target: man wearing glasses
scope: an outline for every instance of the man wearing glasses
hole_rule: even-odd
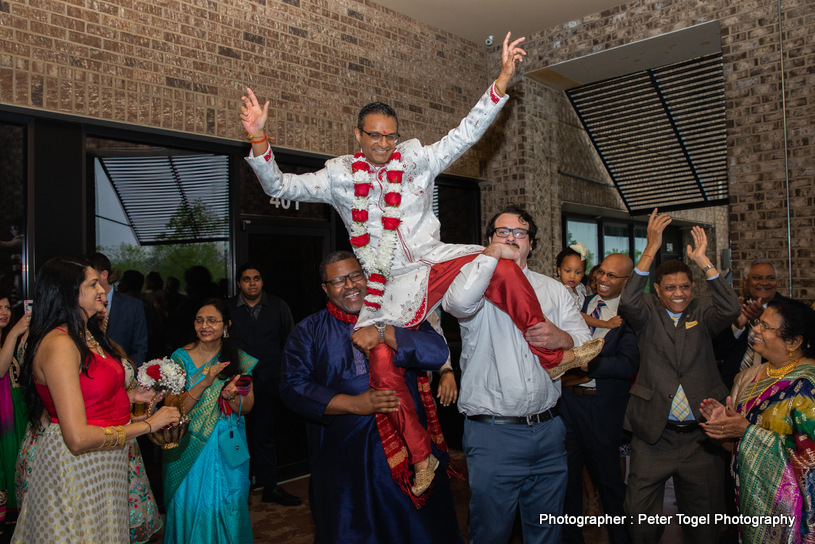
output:
[[[624,516],[625,485],[620,463],[620,446],[623,436],[623,420],[628,402],[631,379],[637,372],[639,361],[636,337],[630,326],[617,316],[622,291],[633,270],[633,262],[628,255],[617,253],[606,256],[597,270],[596,295],[585,300],[582,312],[603,321],[609,322],[609,328],[593,328],[592,338],[604,338],[604,345],[599,355],[589,362],[586,370],[576,369],[569,371],[562,379],[561,413],[566,427],[566,447],[568,458],[568,481],[564,514],[579,516],[583,514],[583,468],[584,462],[600,496],[604,514],[612,516]],[[610,544],[628,543],[627,529],[624,524],[607,523]],[[563,542],[584,543],[582,528],[574,524],[565,524]]]
[[[662,244],[662,233],[672,219],[654,210],[648,221],[646,248],[622,294],[620,313],[637,334],[640,364],[636,382],[632,387],[624,425],[632,434],[632,450],[625,509],[631,518],[628,529],[633,543],[659,543],[665,524],[657,517],[663,513],[664,484],[672,476],[680,515],[696,516],[724,512],[724,463],[717,446],[708,440],[698,424],[701,417],[700,404],[706,398],[723,399],[729,394],[719,375],[713,351],[712,338],[724,329],[738,316],[741,309],[737,296],[706,255],[707,237],[701,226],[691,230],[695,248],[687,247],[688,258],[701,268],[712,296],[698,299],[693,296],[692,272],[686,264],[678,260],[666,261],[657,267],[654,286],[657,295],[643,293],[651,265]],[[683,524],[682,529],[685,542],[718,542],[720,526],[711,519],[709,523]]]
[[[445,244],[439,240],[440,225],[432,209],[434,179],[481,138],[508,100],[507,87],[525,53],[518,45],[524,38],[511,41],[508,33],[503,42],[501,73],[467,116],[440,141],[424,147],[416,138],[401,142],[397,115],[391,107],[378,102],[367,105],[359,113],[355,135],[361,152],[328,160],[325,168],[317,172],[298,175],[281,173],[275,162],[264,128],[268,114],[268,102],[262,105],[250,88],[242,99],[241,121],[252,142],[252,153],[247,159],[267,195],[297,201],[329,203],[336,209],[349,232],[354,251],[368,277],[368,286],[358,328],[373,324],[414,327],[423,321],[427,312],[435,307],[462,265],[483,251],[481,246]],[[504,284],[513,290],[499,293],[518,326],[523,331],[544,318],[533,304],[534,296],[517,267],[505,266],[509,279]],[[560,350],[550,351],[534,348],[547,368],[558,365],[565,357]],[[388,356],[384,348],[375,350],[373,357]],[[568,363],[575,358],[569,352],[563,362]],[[514,294],[520,289],[526,290],[519,296]]]
[[[408,492],[389,483],[394,470],[405,465],[405,451],[397,446],[392,428],[383,433],[377,421],[382,415],[395,413],[401,403],[392,389],[373,390],[369,385],[370,364],[366,356],[369,347],[379,343],[379,332],[372,326],[359,330],[360,344],[352,345],[351,334],[364,301],[366,278],[356,258],[348,251],[338,251],[329,255],[320,266],[322,287],[328,298],[327,308],[306,318],[295,326],[284,349],[281,397],[291,409],[308,418],[307,431],[311,477],[309,496],[315,527],[315,542],[348,542],[358,544],[395,543],[414,544],[462,542],[446,470],[449,457],[434,440],[433,453],[442,463],[433,482],[433,491],[423,494],[420,502]],[[417,386],[417,373],[441,368],[449,353],[444,339],[425,321],[416,331],[386,326],[382,334],[395,353],[394,364],[402,369],[413,415],[437,438],[440,434],[429,389],[422,391]]]
[[[590,333],[571,296],[557,280],[528,270],[527,258],[536,245],[537,228],[533,219],[525,210],[511,205],[495,216],[488,225],[489,246],[471,262],[463,266],[444,297],[442,308],[459,319],[462,339],[461,369],[462,373],[458,407],[465,416],[463,444],[467,459],[471,495],[469,515],[469,537],[471,542],[508,542],[519,509],[524,543],[550,543],[559,541],[560,526],[541,517],[562,515],[566,485],[567,466],[564,439],[566,431],[556,406],[561,393],[560,380],[554,380],[538,363],[529,346],[567,350],[589,340]],[[499,263],[508,259],[515,262],[531,285],[547,319],[528,329],[525,335],[513,324],[510,316],[485,297]]]

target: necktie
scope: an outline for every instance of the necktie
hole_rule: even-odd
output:
[[[596,319],[600,319],[602,308],[606,306],[605,302],[603,300],[599,300],[596,307],[590,316]],[[593,335],[597,327],[590,327],[590,331],[592,335]]]
[[[680,421],[685,420],[690,414],[689,402],[681,384],[680,384],[674,397],[671,407],[671,415]]]
[[[745,370],[749,368],[755,364],[755,352],[753,346],[755,334],[751,326],[748,334],[747,347],[740,365],[739,371]]]

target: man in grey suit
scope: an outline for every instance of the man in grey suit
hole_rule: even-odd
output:
[[[640,355],[639,373],[632,388],[624,426],[633,433],[631,463],[624,509],[630,516],[629,532],[633,543],[658,543],[664,530],[664,519],[644,517],[662,515],[665,482],[672,476],[680,515],[698,516],[724,512],[724,461],[716,445],[709,442],[699,426],[701,401],[706,398],[724,399],[728,392],[719,375],[713,351],[712,338],[731,323],[741,311],[739,299],[705,254],[708,240],[703,229],[697,226],[691,231],[695,247],[687,246],[687,257],[701,268],[712,297],[693,298],[692,272],[687,265],[677,260],[666,261],[657,268],[654,287],[657,295],[643,293],[651,264],[662,243],[662,233],[671,221],[670,216],[654,211],[649,218],[646,248],[622,294],[620,313],[636,333]],[[682,525],[684,543],[717,543],[720,529],[711,516],[709,522]]]

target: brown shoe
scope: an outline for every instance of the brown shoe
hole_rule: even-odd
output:
[[[417,497],[421,496],[430,486],[435,476],[435,470],[439,467],[439,462],[437,458],[431,454],[428,458],[428,467],[425,469],[417,472],[414,477],[414,484],[411,490],[412,494]]]
[[[586,372],[588,363],[599,354],[603,346],[604,342],[604,338],[599,338],[583,343],[580,347],[573,348],[574,360],[568,363],[562,363],[555,367],[545,370],[553,381],[560,378],[563,374],[572,369],[577,368],[581,368]]]

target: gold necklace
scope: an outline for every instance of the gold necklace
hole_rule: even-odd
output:
[[[775,380],[765,388],[757,397],[752,397],[759,381],[759,375],[756,376],[753,387],[744,406],[744,413],[746,413],[757,404],[759,398],[776,383],[787,374],[794,369],[801,357],[799,357],[783,367],[776,369],[772,369],[768,363],[764,370],[768,377]],[[754,400],[752,406],[748,406],[750,400]]]
[[[792,361],[788,364],[780,368],[776,369],[772,368],[769,364],[765,369],[765,371],[768,377],[780,379],[788,373],[799,363],[800,357]]]
[[[104,358],[108,357],[107,356],[97,340],[93,336],[88,329],[85,329],[86,344],[90,350],[94,352]]]

